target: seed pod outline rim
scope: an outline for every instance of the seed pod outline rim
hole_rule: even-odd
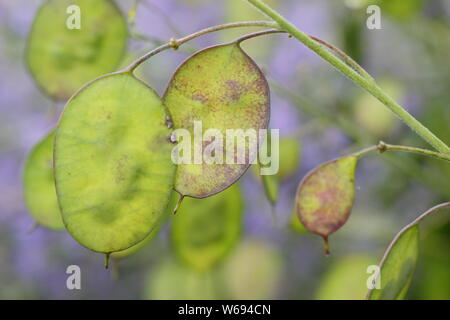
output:
[[[61,215],[63,211],[59,200],[58,185],[56,177],[55,155],[55,151],[57,147],[57,143],[59,134],[59,128],[61,120],[70,102],[74,100],[81,92],[87,88],[93,83],[100,80],[117,75],[128,75],[143,84],[157,96],[161,99],[157,92],[145,82],[136,77],[133,72],[129,71],[125,71],[121,70],[103,75],[91,80],[76,91],[69,99],[66,103],[59,117],[57,124],[55,128],[55,134],[53,146],[53,158],[52,156],[53,173],[57,198],[58,198],[58,205]],[[135,242],[128,247],[117,250],[106,252],[95,250],[86,246],[78,241],[77,239],[73,238],[75,241],[83,247],[91,251],[99,253],[104,254],[108,257],[112,253],[125,251],[139,244],[149,237],[152,232],[156,231],[157,227],[155,224],[149,231],[144,238]],[[65,230],[72,236],[64,218],[62,218]],[[177,167],[178,166],[174,165],[174,178],[176,173]],[[167,115],[167,110],[163,104],[162,105],[165,114]],[[169,205],[169,201],[168,200],[166,206],[164,210],[166,211]]]
[[[24,49],[24,54],[22,58],[25,66],[26,71],[32,78],[35,85],[39,92],[52,101],[57,102],[62,102],[66,101],[66,105],[74,95],[77,94],[80,89],[76,90],[69,99],[57,97],[47,92],[43,85],[37,81],[32,70],[28,56],[31,51],[30,49],[31,35],[36,23],[36,18],[51,0],[45,0],[39,7],[34,14],[32,23],[28,31]],[[118,68],[122,60],[124,59],[129,48],[129,43],[130,32],[128,27],[126,27],[125,39],[124,40],[124,45],[122,49],[117,63],[114,68]],[[122,18],[126,25],[127,26],[126,20],[126,18],[123,12],[116,2],[112,0],[105,0],[113,6],[114,10],[116,10],[118,15]],[[112,73],[116,73],[121,71],[117,71],[101,75],[89,81],[80,88],[82,88],[88,84],[104,76]]]
[[[165,90],[161,98],[165,107],[166,111],[171,119],[173,119],[172,115],[169,109],[165,104],[165,98],[171,86],[171,84],[179,72],[182,67],[191,59],[208,50],[227,46],[234,45],[241,51],[251,64],[257,70],[258,74],[263,80],[264,85],[264,89],[266,93],[267,103],[267,113],[266,117],[264,124],[261,129],[268,129],[270,121],[271,111],[271,102],[270,87],[267,80],[266,76],[256,62],[242,49],[241,44],[243,41],[241,38],[236,40],[225,43],[213,45],[202,49],[189,56],[180,63],[170,78],[167,85]],[[196,199],[203,199],[217,194],[227,189],[233,185],[241,179],[243,175],[247,172],[251,165],[251,163],[249,163],[240,175],[236,178],[228,185],[215,191],[214,191],[202,196],[185,195],[179,191],[175,187],[175,183],[173,190],[179,194],[180,198],[188,197]],[[259,144],[257,149],[259,150]],[[178,164],[177,166],[176,166],[178,171]]]

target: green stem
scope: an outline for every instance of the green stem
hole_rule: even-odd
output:
[[[269,27],[273,28],[278,26],[275,22],[267,21],[245,21],[241,22],[229,23],[215,26],[204,29],[184,37],[177,39],[172,39],[168,42],[158,47],[139,58],[133,62],[126,68],[121,72],[132,72],[141,64],[147,60],[151,57],[161,52],[166,50],[171,49],[177,50],[180,46],[194,39],[204,35],[210,33],[223,30],[232,28],[253,27]],[[273,33],[274,31],[270,32]]]
[[[438,151],[442,153],[450,153],[450,148],[410,114],[401,106],[397,103],[387,94],[372,80],[364,77],[336,56],[324,48],[317,42],[294,26],[294,25],[269,6],[260,0],[246,0],[251,4],[275,21],[280,29],[285,31],[297,39],[329,63],[335,68],[361,87],[370,93],[384,104],[395,114],[402,120],[414,131]]]
[[[415,153],[431,157],[449,162],[450,162],[450,154],[445,154],[437,152],[432,151],[430,150],[413,147],[396,145],[387,144],[381,141],[377,147],[377,148],[380,152],[389,151],[399,151],[404,152]]]
[[[369,147],[357,152],[353,154],[354,156],[361,157],[373,151],[378,151],[381,153],[388,151],[397,151],[413,153],[419,154],[437,159],[445,161],[450,162],[450,154],[445,154],[425,149],[413,147],[387,144],[381,140],[378,145]]]
[[[379,146],[372,146],[367,148],[366,148],[362,150],[352,154],[352,155],[357,157],[359,158],[373,151],[379,150],[378,147]]]
[[[317,37],[310,35],[309,36],[310,38],[319,43],[327,47],[327,48],[331,50],[337,55],[346,63],[352,67],[368,80],[373,81],[375,81],[371,75],[354,60],[344,52],[340,49],[333,45]]]
[[[287,32],[277,29],[268,29],[270,30],[265,30],[258,32],[248,34],[241,37],[234,41],[235,43],[239,44],[244,41],[257,37],[265,35],[274,34],[285,33]]]
[[[109,268],[110,254],[111,253],[106,253],[105,256],[105,261],[104,265],[105,269],[108,269]]]

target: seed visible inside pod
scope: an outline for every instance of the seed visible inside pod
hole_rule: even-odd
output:
[[[104,76],[90,83],[73,96],[66,106],[60,121],[55,140],[54,156],[56,189],[64,223],[69,233],[82,245],[97,252],[109,253],[124,250],[140,242],[156,227],[167,206],[173,186],[175,168],[170,158],[172,146],[167,139],[171,132],[166,125],[166,114],[160,99],[154,91],[129,73],[119,73]]]
[[[321,165],[309,172],[299,185],[296,196],[296,204],[297,216],[303,224],[309,231],[319,235],[325,240],[325,251],[327,255],[329,251],[328,237],[345,224],[351,212],[353,206],[355,194],[354,178],[358,157],[354,155],[334,160]]]
[[[175,189],[183,196],[202,198],[218,193],[237,181],[248,168],[253,157],[256,157],[257,145],[251,145],[246,138],[245,146],[238,146],[234,142],[234,138],[227,139],[226,133],[228,129],[243,130],[253,129],[257,134],[260,129],[267,128],[270,110],[269,88],[266,80],[262,72],[250,57],[240,47],[238,42],[210,47],[195,54],[189,58],[178,68],[169,84],[163,99],[164,103],[171,115],[175,129],[185,129],[190,133],[191,139],[195,137],[195,123],[200,123],[204,133],[211,129],[215,130],[223,135],[223,141],[216,151],[215,155],[222,154],[221,162],[206,163],[203,156],[201,163],[194,163],[193,157],[186,163],[178,164],[175,185]],[[236,150],[235,154],[242,152],[246,157],[244,163],[229,163],[225,157],[226,153],[233,143]],[[214,142],[202,140],[198,143],[191,143],[190,150],[193,156],[200,150],[206,151]]]

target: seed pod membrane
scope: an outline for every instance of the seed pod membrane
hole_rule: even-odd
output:
[[[170,158],[172,146],[167,140],[172,132],[165,125],[166,115],[160,99],[153,90],[130,74],[110,74],[95,80],[80,90],[68,103],[60,120],[55,141],[54,157],[56,189],[64,223],[69,233],[82,245],[97,252],[109,253],[126,249],[143,240],[157,225],[167,206],[173,186],[175,167]]]
[[[217,129],[223,136],[222,146],[232,143],[234,139],[226,139],[226,129],[255,130],[257,135],[259,129],[267,128],[269,117],[269,90],[267,82],[261,71],[253,61],[240,47],[238,43],[232,43],[208,48],[197,53],[190,57],[178,68],[169,84],[163,99],[171,115],[175,129],[188,129],[192,141],[194,137],[194,122],[201,122],[203,134],[209,129]],[[248,140],[244,147],[236,147],[237,152],[245,152],[246,157],[244,163],[238,164],[235,157],[233,164],[227,164],[225,156],[230,147],[217,148],[223,151],[222,163],[206,163],[203,158],[200,164],[195,164],[193,160],[195,152],[195,143],[191,143],[191,161],[187,164],[183,163],[178,166],[175,185],[175,189],[183,196],[202,198],[218,193],[232,184],[248,169],[250,162],[256,155],[257,147],[250,148]],[[207,148],[213,143],[212,140],[200,142],[200,149],[206,152]]]
[[[43,91],[55,100],[66,100],[79,88],[90,80],[115,70],[121,60],[127,44],[127,27],[125,19],[112,0],[49,0],[38,10],[28,37],[26,60],[30,71],[38,85]]]
[[[329,235],[338,230],[347,220],[351,212],[355,195],[354,178],[357,161],[357,156],[351,156],[341,158],[323,164],[309,172],[299,185],[296,196],[296,204],[297,216],[308,230],[321,236],[325,242],[325,251],[329,254],[328,239]]]

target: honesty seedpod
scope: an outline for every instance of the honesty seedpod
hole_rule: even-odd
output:
[[[214,266],[228,254],[240,240],[242,228],[242,220],[243,202],[241,192],[238,184],[233,186],[219,194],[213,196],[206,199],[187,199],[172,222],[171,236],[174,247],[178,257],[188,265],[194,269],[202,271],[207,270]]]
[[[166,127],[166,114],[160,99],[154,91],[129,73],[117,73],[104,76],[95,80],[77,92],[69,101],[60,120],[55,140],[54,156],[56,189],[64,223],[69,233],[82,245],[92,250],[108,254],[112,252],[124,250],[142,241],[156,226],[165,211],[173,186],[175,168],[170,159],[172,144],[167,140],[172,131]]]
[[[169,84],[163,99],[164,103],[171,115],[175,129],[187,129],[194,138],[194,122],[201,122],[203,130],[214,129],[219,130],[225,138],[227,129],[240,129],[244,131],[251,129],[258,130],[267,128],[270,110],[269,88],[266,80],[262,72],[254,62],[241,48],[238,42],[216,46],[200,51],[189,58],[178,68]],[[224,158],[222,163],[216,163],[208,164],[204,162],[196,165],[193,160],[187,164],[183,163],[178,165],[174,189],[184,196],[199,198],[204,198],[219,192],[225,189],[236,181],[248,168],[257,150],[246,142],[245,147],[236,147],[236,153],[245,151],[246,159],[245,163],[227,163]],[[208,147],[214,141],[203,141],[200,146],[192,145],[192,155],[196,152],[196,147],[202,150]],[[222,145],[229,147],[235,142],[225,140]],[[224,149],[223,155],[227,154]]]
[[[430,215],[440,212],[450,214],[450,201],[436,206],[428,210],[411,223],[398,232],[388,247],[379,265],[380,271],[378,275],[374,280],[374,283],[379,282],[379,288],[369,290],[367,297],[368,300],[383,300],[394,299],[399,300],[404,299],[412,282],[419,254],[419,229],[422,221]]]
[[[24,168],[24,196],[28,209],[38,224],[51,229],[60,230],[65,229],[58,204],[53,171],[53,150],[55,131],[52,131],[33,148],[29,155]],[[155,237],[159,230],[158,224],[151,233],[143,240],[137,244],[125,250],[116,252],[110,255],[112,258],[121,259],[133,254],[141,249],[149,243]],[[171,197],[173,198],[171,207],[173,207],[175,202],[175,197]],[[171,212],[168,208],[166,215]]]
[[[369,300],[400,300],[404,298],[412,281],[418,257],[419,249],[419,226],[415,225],[400,234],[393,245],[389,250],[382,264],[380,286],[379,290],[371,290],[368,296]],[[377,282],[374,278],[374,284]]]
[[[125,50],[127,41],[127,27],[126,22],[121,12],[111,0],[49,0],[43,4],[36,15],[29,35],[26,53],[26,60],[30,71],[40,88],[51,97],[56,100],[66,100],[79,88],[89,81],[106,73],[114,71],[121,59]],[[79,7],[79,12],[72,14],[79,15],[71,17],[67,9],[74,5]],[[80,20],[79,28],[69,28],[68,23],[73,19]]]
[[[309,172],[299,185],[295,199],[297,215],[301,222],[309,231],[319,235],[325,240],[325,253],[329,253],[328,237],[342,226],[347,220],[351,212],[355,196],[354,177],[358,158],[355,154],[351,156],[345,157],[323,164]]]
[[[57,200],[53,172],[53,143],[55,135],[53,130],[33,148],[29,155],[24,168],[24,178],[23,182],[25,202],[31,215],[35,218],[37,223],[46,227],[57,230],[62,230],[64,228]]]

